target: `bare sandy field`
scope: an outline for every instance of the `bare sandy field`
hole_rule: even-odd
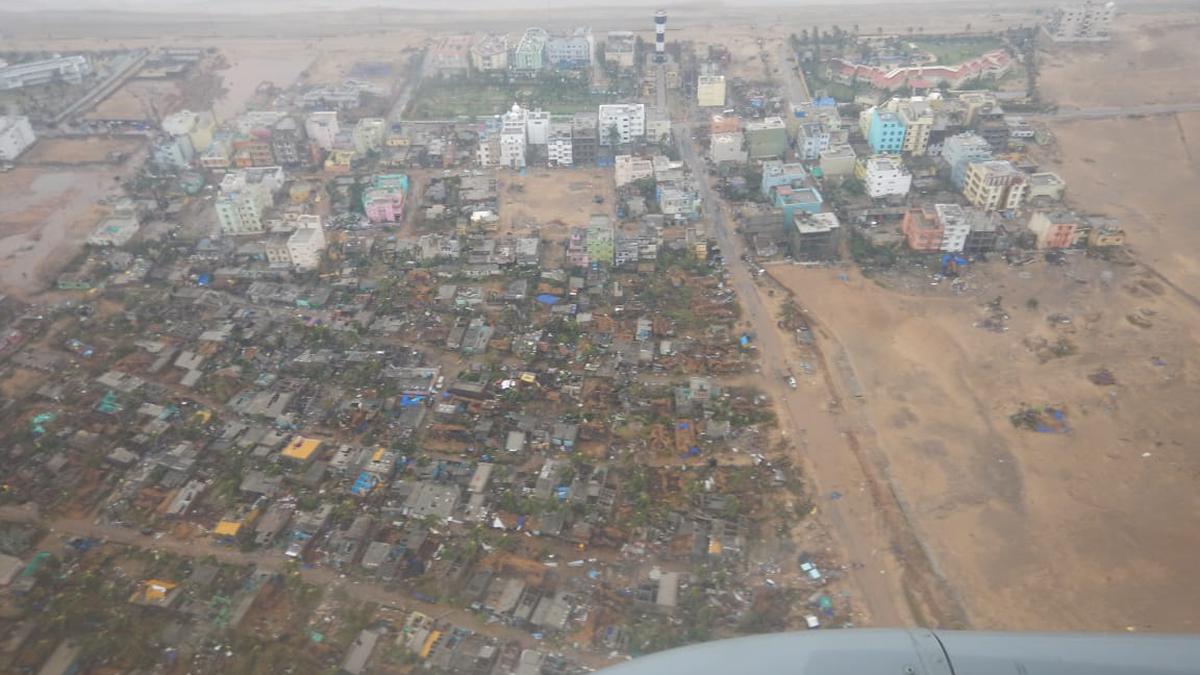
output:
[[[568,170],[533,169],[524,176],[506,170],[499,174],[500,208],[500,228],[502,232],[527,230],[530,225],[541,225],[544,238],[555,240],[564,239],[569,227],[586,227],[589,216],[595,213],[613,214],[615,189],[611,169],[577,168]],[[547,226],[554,221],[561,221],[566,227]],[[604,198],[603,203],[596,204],[593,198],[598,195]]]
[[[152,119],[169,114],[178,108],[181,96],[178,85],[172,81],[133,80],[125,84],[86,114],[85,119]]]
[[[1161,103],[1194,102],[1199,95],[1195,83],[1197,66],[1200,60],[1200,21],[1194,12],[1152,15],[1121,14],[1114,24],[1113,39],[1110,43],[1091,45],[1054,45],[1047,40],[1040,41],[1046,49],[1039,53],[1039,88],[1044,98],[1065,107],[1095,107]]]
[[[1105,213],[1120,218],[1128,236],[1128,242],[1138,258],[1194,296],[1200,296],[1200,233],[1195,226],[1195,214],[1200,212],[1200,193],[1195,188],[1200,182],[1200,113],[1184,113],[1179,115],[1056,123],[1051,127],[1058,141],[1058,161],[1047,161],[1044,166],[1060,173],[1067,180],[1069,202],[1082,211]]]
[[[59,271],[83,246],[83,242],[106,210],[98,200],[115,192],[114,168],[55,170],[19,166],[15,171],[0,175],[0,289],[25,297],[43,290],[52,281]]]
[[[1196,489],[1200,459],[1189,449],[1200,423],[1190,412],[1200,393],[1196,342],[1200,321],[1192,304],[1138,270],[1074,256],[1063,269],[1040,264],[1014,269],[993,263],[971,283],[985,287],[979,294],[915,296],[887,290],[853,272],[843,282],[833,270],[775,267],[772,272],[793,290],[816,319],[828,353],[837,354],[841,343],[866,397],[847,406],[863,414],[861,437],[872,439],[901,500],[939,570],[960,598],[974,628],[1196,631],[1200,587],[1191,582],[1194,552],[1200,549],[1200,500]],[[1008,417],[1024,405],[1061,405],[1067,412],[1069,434],[1047,434],[1014,428]],[[972,326],[984,316],[983,303],[999,294],[1010,317],[1008,332],[995,333]],[[1068,339],[1077,353],[1042,363],[1030,345]],[[1116,386],[1097,386],[1086,376],[1106,367],[1116,376]],[[1053,314],[1067,315],[1072,323],[1054,325],[1046,319]],[[1132,313],[1151,326],[1142,329],[1128,320]]]

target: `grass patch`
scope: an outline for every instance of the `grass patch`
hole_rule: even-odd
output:
[[[539,108],[555,114],[570,114],[583,111],[594,111],[599,104],[611,102],[613,97],[591,93],[588,81],[572,78],[556,78],[548,77],[534,80],[521,80],[507,81],[475,78],[467,79],[432,79],[424,81],[416,91],[405,113],[407,119],[445,119],[496,115],[507,111],[515,101],[525,108]]]
[[[990,37],[977,37],[979,38],[959,39],[919,40],[915,42],[918,48],[935,56],[938,64],[953,65],[982,55],[987,52],[1002,48],[1004,44],[1001,39]]]

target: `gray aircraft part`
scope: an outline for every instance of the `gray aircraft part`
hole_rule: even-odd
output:
[[[1059,633],[1017,633],[876,629],[848,629],[760,635],[699,644],[649,655],[602,671],[606,675],[901,675],[1200,675],[1200,637],[1180,635]]]

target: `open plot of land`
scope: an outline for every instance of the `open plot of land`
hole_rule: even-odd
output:
[[[22,164],[76,164],[107,163],[110,153],[117,152],[128,154],[141,146],[141,141],[135,138],[116,138],[88,137],[86,138],[48,138],[39,140],[31,150],[22,157]]]
[[[859,435],[873,441],[910,519],[977,628],[1195,631],[1200,589],[1190,581],[1191,556],[1200,548],[1200,503],[1196,489],[1198,459],[1188,449],[1200,426],[1189,410],[1199,394],[1196,338],[1200,325],[1196,307],[1140,270],[1074,256],[1066,267],[986,267],[972,283],[988,290],[963,296],[918,297],[887,290],[853,272],[840,281],[840,271],[778,267],[771,272],[793,290],[815,318],[835,362],[842,349],[866,397],[846,405],[861,414]],[[1067,412],[1068,433],[1040,433],[1014,427],[1008,416],[1028,405],[1058,405]],[[972,326],[985,315],[984,302],[1001,295],[1010,330],[997,333]],[[1035,348],[1065,338],[1075,353],[1041,362]],[[1098,386],[1087,377],[1105,368],[1114,375],[1115,385]]]
[[[104,211],[98,200],[116,191],[112,168],[82,169],[51,171],[20,166],[14,171],[0,175],[0,289],[23,296],[43,290],[63,266],[82,248],[85,237],[94,228]]]
[[[1200,60],[1200,26],[1193,14],[1173,17],[1153,16],[1147,17],[1122,15],[1115,23],[1112,42],[1092,45],[1054,45],[1047,40],[1039,42],[1047,49],[1039,54],[1039,88],[1044,99],[1066,107],[1094,107],[1160,103],[1194,102],[1200,97],[1195,85],[1196,65]]]
[[[1195,226],[1195,214],[1200,212],[1200,194],[1194,188],[1200,181],[1200,112],[1175,115],[1057,123],[1051,126],[1058,141],[1058,162],[1046,163],[1047,168],[1060,172],[1067,182],[1070,201],[1088,211],[1105,213],[1120,218],[1132,249],[1138,258],[1194,296],[1200,296],[1200,233]]]
[[[148,80],[135,80],[127,83],[88,112],[85,118],[102,120],[113,119],[123,120],[136,119],[153,120],[176,110],[181,99],[181,93],[178,85],[174,81]]]
[[[599,213],[612,215],[615,190],[611,170],[591,168],[581,169],[534,170],[523,176],[515,173],[503,172],[499,177],[500,203],[500,228],[502,232],[520,232],[531,223],[542,225],[555,221],[560,221],[571,227],[586,227],[589,215]],[[543,236],[558,239],[557,233],[543,229]],[[595,202],[596,195],[604,199],[602,203]]]

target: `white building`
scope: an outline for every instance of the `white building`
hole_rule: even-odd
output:
[[[645,109],[645,137],[647,142],[665,144],[670,143],[671,135],[671,122],[668,116],[660,111],[655,107]]]
[[[82,83],[83,77],[91,73],[91,65],[85,56],[75,55],[11,65],[0,67],[0,90],[18,89],[23,87],[50,83],[56,80],[73,84]]]
[[[889,196],[902,196],[907,194],[911,188],[912,176],[905,168],[899,159],[885,156],[874,156],[866,160],[864,179],[867,193],[872,198],[879,198]]]
[[[500,150],[499,165],[504,167],[517,169],[526,167],[527,123],[527,113],[515,103],[511,110],[503,116],[500,137]]]
[[[36,136],[27,117],[23,116],[0,116],[0,160],[5,161],[15,160],[26,149],[35,142]]]
[[[305,123],[305,129],[307,136],[321,148],[328,151],[334,148],[339,131],[338,115],[336,111],[317,111],[309,114]]]
[[[487,34],[472,46],[470,51],[471,63],[475,69],[482,72],[491,71],[502,71],[507,69],[509,64],[507,36],[500,34]]]
[[[187,136],[194,151],[200,152],[208,148],[212,142],[216,126],[214,116],[209,112],[194,112],[187,110],[182,110],[167,116],[163,119],[161,127],[164,132],[173,136]]]
[[[940,250],[946,252],[963,252],[967,239],[971,232],[971,226],[972,220],[969,216],[967,210],[957,204],[935,204],[935,210],[937,214],[937,220],[942,228],[942,240]]]
[[[386,129],[386,121],[381,118],[363,118],[358,121],[353,130],[352,137],[355,150],[359,155],[365,155],[370,152],[377,152],[383,148]]]
[[[745,163],[748,159],[748,152],[745,145],[745,139],[743,133],[739,131],[714,134],[710,136],[710,157],[714,163],[728,162]]]
[[[286,243],[289,257],[292,265],[298,270],[305,271],[317,269],[320,265],[322,254],[326,244],[324,233],[318,217],[315,227],[311,226],[298,229],[289,236]]]
[[[572,136],[572,126],[569,122],[551,123],[547,148],[548,162],[549,166],[559,166],[568,167],[573,165]]]
[[[263,214],[267,207],[273,205],[274,195],[283,187],[284,175],[282,167],[262,167],[231,172],[226,174],[221,181],[219,194],[215,202],[215,206],[222,233],[231,235],[254,234],[264,232]]]
[[[653,161],[649,158],[637,157],[630,155],[619,155],[614,158],[614,174],[616,186],[619,187],[646,178],[654,177]]]
[[[183,169],[189,166],[194,156],[194,150],[187,135],[162,137],[152,148],[152,160],[156,165]]]
[[[1044,27],[1046,33],[1054,42],[1089,42],[1108,41],[1110,37],[1111,23],[1116,14],[1116,5],[1113,1],[1103,3],[1092,0],[1085,0],[1084,2],[1063,6],[1057,9]]]
[[[616,135],[620,143],[630,143],[645,136],[645,105],[640,104],[604,104],[599,106],[598,113],[599,143],[603,146],[611,145],[615,133],[611,130],[616,129]]]
[[[796,144],[800,159],[807,161],[815,161],[820,159],[821,153],[829,147],[831,138],[829,130],[820,122],[810,122],[799,125]]]
[[[88,244],[94,246],[108,246],[119,247],[125,245],[138,233],[140,226],[137,218],[133,216],[110,217],[99,225],[87,239]]]
[[[539,110],[525,112],[527,140],[528,145],[546,145],[548,141],[551,122],[551,113]]]

